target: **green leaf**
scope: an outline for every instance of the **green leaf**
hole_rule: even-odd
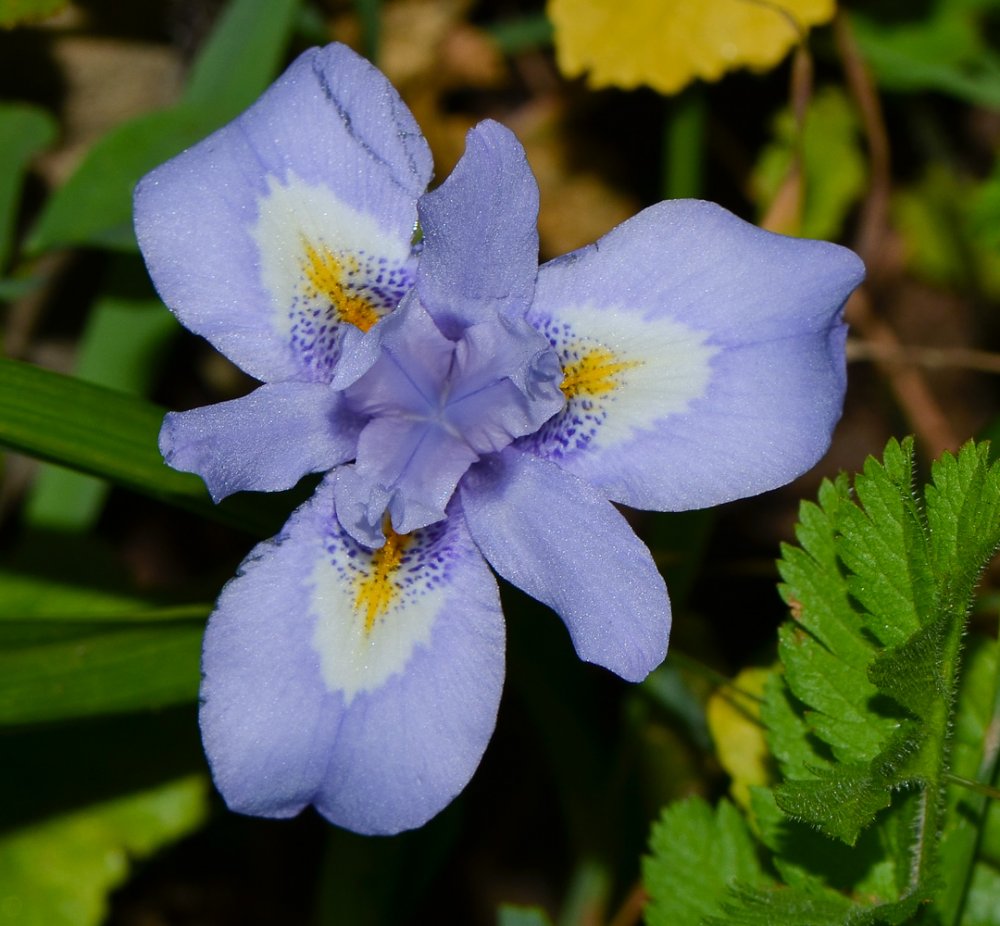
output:
[[[957,457],[947,453],[932,466],[932,482],[925,492],[926,514],[931,536],[935,570],[943,580],[942,594],[952,607],[961,607],[969,604],[981,571],[996,551],[1000,537],[1000,468],[990,465],[989,446],[984,444],[966,446]]]
[[[262,536],[274,533],[291,507],[289,493],[269,497],[269,501],[253,496],[241,496],[213,506],[202,481],[194,475],[171,470],[163,462],[156,445],[164,410],[145,401],[20,362],[0,358],[0,445],[38,458],[107,479],[118,484]]]
[[[882,465],[870,459],[855,481],[856,503],[850,499],[846,479],[823,487],[819,507],[803,505],[800,550],[785,548],[779,567],[785,582],[782,592],[798,620],[781,631],[784,686],[772,684],[762,716],[772,729],[778,759],[792,758],[795,776],[776,789],[777,804],[787,813],[851,844],[891,801],[895,790],[916,786],[920,795],[917,869],[927,879],[936,854],[944,777],[950,768],[949,743],[959,679],[961,642],[977,576],[1000,541],[1000,466],[990,467],[987,448],[968,444],[956,458],[947,454],[934,466],[923,504],[914,492],[912,442],[888,444]],[[787,744],[804,733],[814,738],[806,753]]]
[[[901,924],[909,921],[924,898],[922,894],[896,900],[894,864],[909,870],[904,852],[893,855],[882,837],[867,837],[861,852],[831,842],[808,827],[791,821],[780,812],[767,789],[754,789],[754,823],[773,856],[767,860],[754,845],[750,829],[732,806],[723,801],[714,813],[699,797],[668,808],[654,830],[651,842],[652,857],[644,860],[644,884],[652,899],[646,913],[649,925],[694,926],[805,924],[812,926],[842,926],[848,924]],[[781,884],[764,873],[766,861],[784,878]]]
[[[596,916],[595,911],[603,910],[607,905],[611,888],[612,876],[609,864],[601,858],[584,854],[577,861],[567,887],[566,894],[559,915],[558,926],[573,926]]]
[[[551,926],[551,921],[543,909],[532,907],[525,907],[506,904],[499,908],[497,918],[497,926]]]
[[[859,46],[879,85],[885,89],[911,93],[930,90],[944,93],[973,104],[991,108],[1000,107],[1000,58],[985,42],[985,29],[972,8],[965,9],[953,2],[939,2],[931,15],[896,24],[884,25],[859,13],[852,13],[852,21]]]
[[[995,297],[1000,295],[1000,169],[996,164],[991,176],[980,183],[960,174],[948,162],[936,162],[914,183],[895,192],[891,204],[893,224],[901,236],[910,268],[918,275],[936,284],[970,292],[978,296],[982,293]]]
[[[486,27],[486,31],[503,54],[512,56],[529,51],[551,47],[554,32],[551,20],[542,12],[525,14],[496,22]]]
[[[704,751],[710,751],[712,741],[706,717],[704,701],[695,694],[675,660],[669,659],[649,674],[639,687],[639,691],[663,711]]]
[[[807,728],[831,747],[833,756],[845,763],[870,761],[876,755],[897,724],[895,718],[877,715],[868,708],[878,689],[865,676],[876,649],[840,572],[838,525],[846,509],[852,507],[850,483],[844,476],[832,483],[826,481],[820,489],[818,506],[809,502],[802,505],[796,534],[801,547],[783,545],[779,571],[785,583],[778,589],[791,608],[796,622],[784,625],[779,632],[779,650],[789,690],[810,707]],[[771,730],[772,746],[787,776],[800,777],[808,766],[822,765],[822,759],[807,747],[803,752],[803,731],[794,713],[789,712],[779,693],[773,690],[763,709],[763,717]],[[780,736],[787,729],[789,737]]]
[[[822,837],[801,827],[789,836],[788,826],[765,789],[756,789],[754,803],[765,838],[788,854],[770,860],[787,879],[782,885],[767,876],[749,828],[732,804],[722,800],[714,812],[700,797],[669,806],[653,829],[650,845],[652,855],[643,860],[643,882],[651,898],[645,914],[648,926],[773,926],[777,924],[807,924],[811,926],[842,926],[846,923],[904,923],[916,908],[916,901],[873,903],[873,885],[885,886],[885,872],[880,872],[876,881],[864,871],[879,857],[878,844],[871,844],[845,880],[865,882],[864,902],[855,902],[806,869],[829,869],[830,858],[816,842]],[[847,848],[834,846],[834,861],[852,867]]]
[[[766,883],[760,861],[748,828],[737,810],[727,801],[721,801],[715,811],[701,798],[693,798],[667,807],[653,828],[650,840],[650,855],[643,859],[643,882],[651,898],[646,910],[647,926],[699,926],[705,918],[723,912],[723,900],[728,890],[738,885],[757,886]]]
[[[808,825],[791,819],[777,806],[772,789],[754,788],[752,794],[752,817],[757,835],[772,854],[771,862],[786,884],[793,885],[812,878],[842,893],[865,898],[877,904],[895,901],[899,897],[898,869],[902,867],[904,876],[907,872],[906,846],[894,838],[899,829],[894,818],[891,825],[866,830],[854,846],[848,846],[825,835]]]
[[[145,114],[115,128],[95,144],[73,176],[51,197],[28,241],[28,250],[36,254],[52,247],[83,244],[130,250],[136,247],[131,221],[131,197],[134,186],[145,173],[238,115],[265,89],[287,43],[298,0],[231,0],[192,69],[188,85],[180,103],[171,109]]]
[[[29,621],[35,625],[44,621],[112,621],[131,622],[196,619],[207,615],[207,607],[203,605],[163,605],[131,593],[102,585],[82,583],[79,578],[47,574],[36,575],[20,570],[0,569],[0,635],[6,621]]]
[[[12,251],[13,233],[24,175],[31,158],[54,140],[57,129],[56,122],[49,113],[42,109],[24,104],[0,103],[0,273],[4,269]],[[0,26],[4,16],[0,13]]]
[[[842,926],[847,921],[853,905],[848,899],[812,881],[807,881],[792,888],[778,888],[751,890],[743,888],[733,891],[734,895],[723,904],[724,916],[708,916],[703,920],[704,926],[731,926],[734,922],[744,926],[773,926],[777,924],[801,924],[811,926]]]
[[[318,890],[313,921],[318,924],[348,924],[352,926],[390,926],[411,921],[414,909],[425,908],[428,894],[433,886],[441,883],[443,872],[458,851],[463,829],[462,797],[420,829],[381,839],[374,839],[333,827],[327,828],[326,845],[317,879]],[[385,889],[388,884],[392,885],[391,891]]]
[[[199,664],[205,614],[200,620],[158,620],[125,624],[121,619],[102,622],[86,622],[78,619],[65,622],[3,620],[0,624],[0,725],[26,724],[158,708],[196,700],[200,678]]]
[[[39,287],[42,281],[37,277],[26,277],[24,278],[10,279],[0,280],[0,302],[13,301],[27,295]]]
[[[0,0],[0,28],[8,28],[43,19],[56,13],[69,4],[67,0]]]
[[[801,219],[796,233],[812,238],[836,239],[840,235],[849,212],[865,192],[867,180],[867,162],[861,147],[859,120],[844,92],[835,87],[823,87],[810,102],[801,134],[791,109],[783,110],[776,119],[773,128],[774,140],[763,149],[750,180],[761,214],[766,213],[779,193],[795,162],[796,155],[800,154],[804,183]]]
[[[166,340],[180,330],[176,321],[158,299],[149,294],[148,283],[138,258],[119,257],[112,271],[109,289],[93,305],[78,346],[75,373],[80,379],[134,395],[145,395],[160,367]],[[24,509],[24,519],[32,525],[66,531],[88,530],[99,515],[109,488],[106,482],[55,467],[43,467],[36,475]]]
[[[1000,871],[993,867],[985,864],[977,864],[973,872],[971,886],[961,921],[961,926],[997,926],[1000,907]]]
[[[193,776],[74,811],[0,835],[0,913],[5,921],[20,926],[97,926],[106,920],[108,894],[127,879],[132,861],[149,856],[159,848],[197,829],[207,815],[206,782],[202,776]]]
[[[353,0],[353,4],[361,29],[363,46],[361,52],[370,60],[377,63],[381,44],[381,12],[382,0]]]
[[[29,254],[36,255],[54,247],[86,245],[122,250],[133,250],[137,247],[131,221],[131,197],[136,183],[149,170],[193,144],[218,125],[214,120],[205,120],[202,114],[181,105],[174,109],[145,114],[115,128],[94,144],[79,167],[64,185],[54,192],[28,238],[26,247]]]
[[[994,252],[1000,248],[1000,168],[995,162],[993,172],[986,180],[970,192],[969,225],[974,237],[979,240],[984,248]]]
[[[914,477],[912,441],[907,440],[904,446],[893,440],[887,445],[882,464],[870,457],[865,463],[864,472],[855,479],[854,490],[861,505],[845,505],[840,510],[838,556],[849,572],[846,579],[848,592],[860,605],[864,626],[884,647],[902,643],[937,613],[933,577],[925,527],[917,499],[911,494]]]
[[[254,102],[267,86],[281,63],[299,4],[299,0],[231,0],[192,66],[183,95],[183,103],[212,117],[219,125],[233,118]]]
[[[795,818],[810,822],[820,827],[823,832],[853,846],[862,828],[871,823],[877,812],[889,806],[891,801],[892,782],[884,777],[871,774],[867,767],[843,765],[812,780],[789,780],[775,790],[779,806]]]
[[[996,641],[973,636],[967,644],[953,727],[950,773],[963,779],[996,786],[1000,778],[1000,745],[995,734],[1000,727],[1000,679]],[[976,865],[977,855],[985,863],[989,856],[989,818],[998,808],[997,802],[967,788],[952,784],[947,793],[947,815],[939,837],[941,869],[951,875],[944,880],[939,900],[944,922],[956,922],[960,911],[977,903],[973,896],[978,892],[976,880],[983,865]],[[1000,910],[1000,900],[992,909]],[[966,924],[967,912],[961,920]]]
[[[47,621],[118,621],[124,624],[139,622],[203,619],[210,609],[204,604],[192,604],[186,599],[179,602],[175,598],[138,593],[130,574],[121,561],[120,552],[107,547],[95,536],[33,530],[21,532],[16,545],[7,552],[0,574],[0,634],[5,621],[30,622],[37,626]],[[214,583],[209,579],[210,591],[214,592]]]
[[[846,476],[822,485],[818,504],[803,504],[797,537],[801,546],[783,548],[781,591],[794,617],[781,632],[782,671],[767,676],[761,715],[773,752],[788,780],[774,789],[751,789],[751,827],[726,803],[714,813],[701,801],[669,807],[655,830],[643,872],[651,897],[649,923],[762,926],[789,923],[817,926],[922,923],[949,924],[996,922],[989,806],[978,784],[962,789],[956,776],[986,785],[1000,777],[1000,682],[996,640],[968,639],[964,662],[959,658],[975,583],[1000,540],[1000,464],[989,464],[988,448],[971,444],[935,463],[923,499],[914,491],[913,441],[888,444],[882,464],[870,459],[852,487]],[[743,875],[735,875],[730,843],[742,837]]]
[[[738,890],[736,899],[725,904],[727,916],[723,918],[709,917],[704,926],[731,926],[734,922],[746,926],[774,926],[778,924],[794,924],[804,926],[898,926],[910,923],[923,901],[917,897],[889,904],[869,905],[852,902],[845,897],[824,887],[816,881],[808,880],[789,889],[780,886],[770,890]]]

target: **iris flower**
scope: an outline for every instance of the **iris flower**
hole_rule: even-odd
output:
[[[584,249],[538,267],[537,188],[521,146],[506,128],[487,120],[468,132],[466,152],[449,178],[430,193],[431,154],[413,118],[385,77],[344,45],[308,50],[244,115],[143,178],[134,197],[137,236],[157,291],[180,320],[263,384],[244,398],[166,416],[160,446],[171,467],[201,474],[216,501],[238,490],[286,490],[307,473],[325,474],[312,498],[293,513],[278,536],[257,546],[223,590],[206,629],[199,721],[214,780],[232,810],[270,817],[292,816],[310,804],[332,822],[363,833],[391,833],[419,826],[451,802],[475,772],[494,727],[504,672],[504,627],[494,572],[557,612],[581,658],[638,682],[664,659],[670,627],[669,597],[651,556],[613,503],[658,511],[705,507],[779,486],[808,468],[825,452],[845,388],[843,303],[864,274],[859,259],[839,246],[766,234],[710,203],[682,200],[654,205]]]

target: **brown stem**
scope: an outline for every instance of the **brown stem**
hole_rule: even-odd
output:
[[[834,20],[834,37],[849,89],[860,112],[868,145],[871,175],[868,193],[862,205],[856,248],[868,268],[868,285],[850,298],[845,315],[848,321],[881,358],[876,361],[910,426],[919,439],[922,452],[934,459],[945,450],[957,450],[960,442],[946,414],[930,389],[922,370],[912,364],[902,364],[886,358],[899,355],[905,350],[892,326],[875,312],[872,302],[873,295],[883,290],[888,281],[884,278],[882,258],[889,225],[888,215],[892,181],[890,145],[880,102],[874,83],[858,48],[846,12],[839,10]]]
[[[923,451],[928,458],[935,459],[946,450],[958,451],[960,441],[943,409],[931,392],[921,369],[913,364],[903,364],[891,359],[876,360],[877,367],[886,378],[897,400],[916,436]],[[881,354],[883,358],[895,356],[906,350],[887,321],[877,316],[872,309],[868,290],[864,288],[855,292],[848,303],[846,315],[852,325],[860,332],[874,354]]]
[[[607,926],[635,926],[641,922],[644,909],[649,898],[641,882],[637,882]]]
[[[887,345],[851,338],[847,344],[847,361],[873,361],[922,367],[926,369],[958,369],[1000,375],[1000,353],[969,348],[957,347],[939,348],[916,345]]]

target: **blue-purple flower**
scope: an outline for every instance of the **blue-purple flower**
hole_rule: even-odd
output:
[[[497,122],[483,122],[469,133],[466,153],[448,180],[430,193],[431,154],[410,113],[383,75],[344,46],[307,51],[244,115],[144,178],[135,194],[138,239],[157,289],[178,318],[263,384],[245,398],[166,416],[160,446],[172,467],[201,474],[216,500],[236,491],[288,489],[307,473],[325,473],[315,495],[293,514],[279,536],[256,547],[219,597],[204,643],[201,726],[215,782],[233,810],[273,817],[292,816],[310,803],[333,822],[364,833],[389,833],[420,825],[444,807],[469,781],[492,733],[504,674],[504,629],[493,571],[552,608],[564,620],[580,657],[638,681],[664,659],[671,620],[666,589],[651,557],[612,503],[669,511],[711,505],[781,485],[811,466],[824,451],[841,408],[845,379],[841,308],[864,272],[856,256],[838,246],[768,234],[703,201],[666,202],[649,208],[589,247],[538,267],[537,188],[517,139]]]

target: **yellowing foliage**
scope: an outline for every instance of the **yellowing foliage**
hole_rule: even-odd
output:
[[[733,685],[719,689],[708,700],[706,714],[709,729],[716,746],[720,763],[731,778],[731,796],[744,809],[749,807],[751,786],[769,784],[768,759],[769,752],[760,718],[760,699],[771,670],[749,666],[737,675]]]
[[[829,21],[835,12],[836,0],[628,0],[549,0],[548,13],[554,25],[558,67],[572,78],[589,71],[588,80],[594,88],[612,85],[628,89],[644,83],[665,94],[674,94],[694,79],[717,80],[727,71],[742,67],[764,70],[778,63],[809,27]]]

